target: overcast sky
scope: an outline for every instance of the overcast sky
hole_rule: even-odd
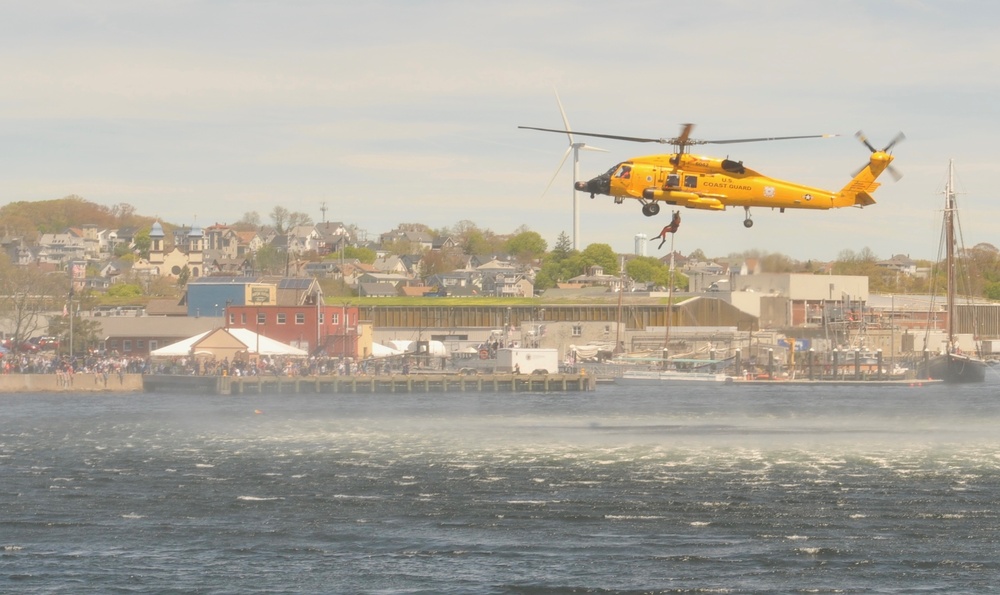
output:
[[[0,2],[0,203],[53,199],[75,194],[100,204],[130,203],[141,213],[179,224],[233,223],[250,210],[266,217],[277,203],[320,220],[351,222],[375,235],[402,223],[417,222],[440,228],[465,219],[503,234],[525,224],[553,245],[560,231],[572,235],[572,170],[569,162],[543,197],[568,142],[560,135],[517,129],[518,125],[562,127],[553,90],[557,89],[574,130],[649,137],[676,136],[682,122],[695,122],[694,138],[711,139],[833,133],[840,138],[695,147],[695,153],[735,158],[766,175],[838,191],[870,154],[852,135],[861,128],[880,147],[902,130],[908,138],[893,150],[902,181],[884,177],[873,207],[830,211],[752,211],[755,227],[744,229],[742,208],[718,212],[686,210],[675,248],[720,256],[752,249],[805,259],[834,260],[842,250],[869,248],[882,259],[898,253],[936,259],[948,159],[955,158],[965,244],[1000,243],[1000,34],[1000,4],[986,1],[662,1],[575,2],[542,0],[493,2],[200,0],[51,2]],[[654,236],[669,219],[669,207],[656,218],[643,217],[638,202],[581,196],[581,244],[608,243],[617,251],[631,252],[635,233]],[[582,153],[580,178],[591,178],[618,162],[663,148],[590,138],[609,153]]]

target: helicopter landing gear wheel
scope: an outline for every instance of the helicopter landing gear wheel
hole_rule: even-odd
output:
[[[750,219],[749,207],[745,207],[745,212],[746,216],[745,219],[743,223],[746,228],[750,228],[753,226],[753,222],[751,218]]]
[[[642,206],[642,212],[645,216],[650,217],[655,216],[660,210],[660,206],[656,203],[647,203]]]

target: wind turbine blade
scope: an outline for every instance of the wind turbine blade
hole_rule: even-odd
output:
[[[570,125],[566,113],[559,97],[558,93],[554,87],[554,91],[557,102],[564,124],[565,128],[570,144],[574,143]]]
[[[582,150],[586,150],[602,152],[609,152],[611,151],[605,149],[583,144],[578,147]]]
[[[551,179],[543,192],[541,196],[544,196],[550,188],[561,171],[562,168],[573,149],[571,145],[567,149],[562,158]]]

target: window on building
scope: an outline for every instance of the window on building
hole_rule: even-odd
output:
[[[286,324],[286,313],[280,312],[281,313],[277,313],[276,319],[276,323],[280,325]]]
[[[331,323],[331,325],[339,325],[339,313],[331,313],[330,319]]]
[[[266,323],[266,313],[257,312],[257,324],[260,325],[265,325]]]
[[[325,314],[322,310],[321,312],[320,310],[318,318],[318,322],[320,325],[324,324],[325,320]]]
[[[126,339],[122,341],[122,346],[123,352],[127,353],[132,351],[132,341],[127,339]]]
[[[574,325],[572,328],[572,336],[577,337],[582,336],[582,325]]]
[[[229,323],[230,325],[234,325],[235,323],[235,313],[231,313],[233,312],[229,313]]]
[[[244,311],[242,314],[241,312],[241,324],[245,326],[247,322],[247,315]]]
[[[152,351],[156,350],[158,347],[158,341],[156,340],[150,340],[149,343],[149,350]]]
[[[295,314],[295,324],[297,325],[301,325],[305,323],[305,314],[300,312]]]

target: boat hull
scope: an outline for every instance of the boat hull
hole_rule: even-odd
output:
[[[985,381],[987,365],[984,361],[964,355],[947,353],[932,357],[928,360],[923,376],[930,379],[941,380],[947,383],[980,383]]]
[[[733,383],[733,377],[720,373],[667,371],[632,371],[624,373],[621,377],[616,379],[616,384],[635,386],[658,386],[673,384],[702,383]]]

